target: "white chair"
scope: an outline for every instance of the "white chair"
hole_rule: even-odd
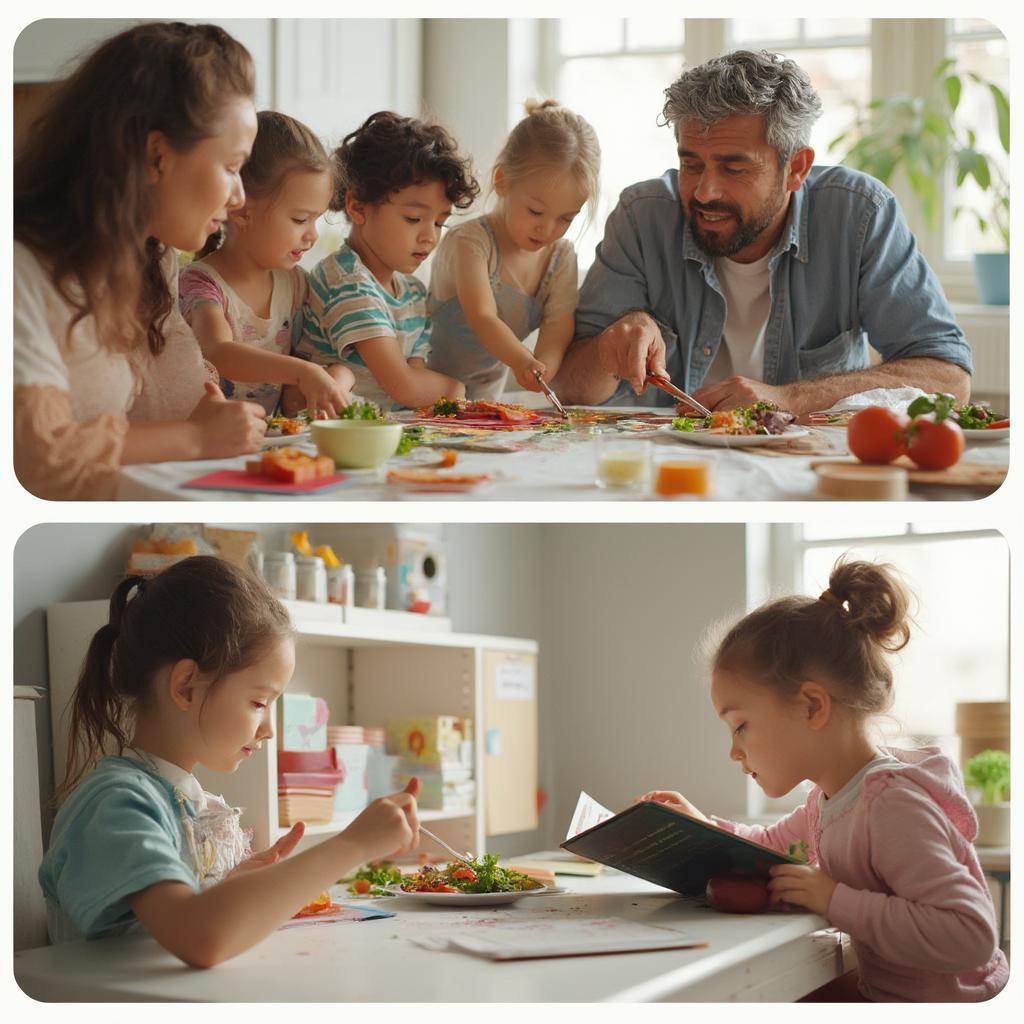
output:
[[[13,854],[14,881],[14,951],[46,945],[48,941],[46,907],[37,874],[43,855],[35,717],[36,701],[45,697],[45,691],[31,686],[15,685],[14,690],[14,848]]]

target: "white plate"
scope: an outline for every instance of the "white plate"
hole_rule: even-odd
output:
[[[303,444],[313,444],[310,431],[307,426],[304,430],[296,434],[264,436],[262,447],[267,448]]]
[[[412,898],[424,903],[447,906],[490,906],[511,903],[529,895],[540,895],[548,891],[546,887],[529,890],[510,892],[488,893],[442,893],[410,892],[404,891],[398,883],[386,887],[387,891],[397,895]]]
[[[966,442],[992,442],[1007,439],[1010,435],[1010,427],[1005,428],[987,429],[967,429],[963,430]]]
[[[696,431],[690,432],[675,430],[670,423],[659,428],[659,433],[666,433],[678,440],[709,446],[732,448],[762,446],[782,443],[809,434],[808,428],[790,426],[781,434],[774,435],[766,434],[737,435],[712,433],[708,431]]]

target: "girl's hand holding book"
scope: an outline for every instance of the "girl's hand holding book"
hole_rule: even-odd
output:
[[[816,866],[788,864],[777,864],[770,868],[771,880],[769,884],[773,904],[786,903],[801,907],[827,917],[828,908],[832,895],[838,884],[822,870]]]
[[[645,801],[662,803],[672,807],[700,820],[711,823],[709,819],[680,793],[676,791],[666,791],[656,790],[650,791],[635,799],[633,803],[645,802]]]

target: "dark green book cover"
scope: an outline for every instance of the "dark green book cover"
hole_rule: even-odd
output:
[[[710,876],[726,871],[743,871],[766,877],[770,866],[781,863],[801,863],[796,859],[725,831],[661,803],[645,802],[636,804],[562,843],[561,848],[686,895],[702,893]]]

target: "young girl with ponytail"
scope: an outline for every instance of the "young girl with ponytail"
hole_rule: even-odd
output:
[[[773,866],[769,886],[774,901],[812,910],[852,937],[859,964],[859,978],[848,978],[820,998],[836,1000],[971,1002],[993,998],[1009,978],[1006,958],[998,948],[994,908],[972,841],[978,826],[956,763],[933,747],[910,750],[877,747],[869,737],[869,719],[892,708],[893,678],[887,657],[909,643],[909,594],[889,567],[861,561],[838,562],[821,597],[789,596],[766,604],[735,623],[718,646],[712,660],[711,701],[732,736],[730,756],[771,797],[781,797],[806,779],[814,784],[803,805],[770,827],[744,825],[706,816],[676,791],[651,791],[639,799],[667,803],[726,830],[782,852],[804,840],[810,863]]]
[[[294,640],[288,614],[262,580],[215,557],[197,556],[180,562],[154,578],[127,577],[110,598],[110,621],[93,636],[72,702],[66,779],[57,797],[63,800],[38,877],[46,898],[50,936],[53,943],[147,930],[160,944],[191,966],[209,967],[252,947],[349,870],[371,859],[406,852],[417,845],[416,778],[400,793],[374,801],[343,831],[312,848],[289,857],[305,831],[301,822],[268,850],[252,855],[236,809],[203,789],[191,771],[197,764],[229,774],[273,736],[274,702],[286,686],[294,668]]]

